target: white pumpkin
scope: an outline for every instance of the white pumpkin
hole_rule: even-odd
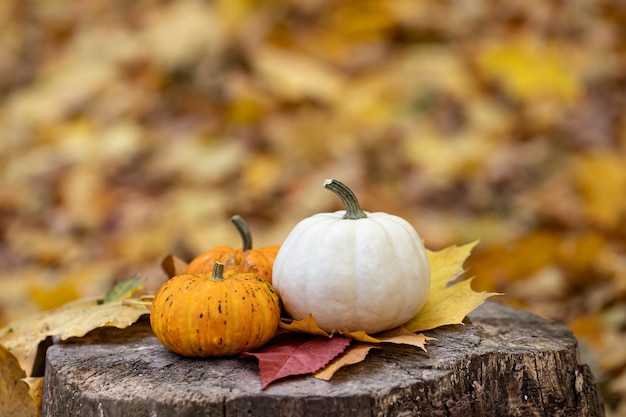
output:
[[[324,186],[339,195],[347,210],[316,214],[303,220],[295,226],[281,246],[273,265],[273,285],[279,294],[286,310],[295,319],[302,319],[311,314],[321,328],[327,331],[337,330],[350,331],[362,330],[370,334],[396,327],[406,322],[416,315],[423,305],[428,294],[430,285],[430,271],[427,255],[420,236],[407,221],[397,216],[384,213],[371,213],[362,211],[354,194],[343,184],[335,180],[325,180]]]

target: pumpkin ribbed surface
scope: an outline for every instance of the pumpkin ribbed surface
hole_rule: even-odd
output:
[[[156,293],[151,309],[151,326],[158,339],[170,350],[184,356],[195,356],[199,357],[232,355],[257,348],[269,341],[276,332],[280,315],[279,297],[271,286],[257,275],[232,273],[222,279],[206,274],[186,274],[174,277],[165,283]]]

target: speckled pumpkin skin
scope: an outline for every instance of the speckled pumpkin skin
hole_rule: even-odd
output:
[[[262,248],[243,251],[242,248],[236,249],[226,246],[219,246],[211,249],[199,255],[192,260],[185,271],[186,274],[211,273],[215,261],[224,264],[225,274],[233,271],[256,274],[268,282],[272,283],[272,273],[274,260],[281,245],[274,245]]]
[[[214,278],[209,274],[184,274],[168,280],[157,292],[151,307],[150,321],[154,333],[164,346],[171,351],[184,356],[193,357],[228,356],[255,349],[268,342],[276,332],[280,316],[280,302],[277,294],[271,286],[256,274],[225,273],[225,279]]]

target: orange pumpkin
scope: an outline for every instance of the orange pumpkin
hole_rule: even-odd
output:
[[[167,281],[157,292],[151,306],[150,322],[155,335],[167,349],[183,356],[196,357],[223,356],[233,355],[260,347],[271,339],[277,330],[280,317],[280,304],[278,295],[269,283],[257,275],[232,271],[224,277],[222,264],[215,263],[212,274],[186,274],[177,276]]]
[[[235,215],[231,219],[237,228],[243,241],[242,248],[236,249],[226,246],[219,246],[211,249],[199,255],[191,261],[185,271],[187,274],[210,273],[216,261],[224,265],[225,272],[236,271],[244,273],[250,273],[257,274],[270,283],[272,282],[272,274],[273,262],[281,245],[277,245],[256,249],[252,249],[252,239],[251,234],[247,225],[241,216]]]

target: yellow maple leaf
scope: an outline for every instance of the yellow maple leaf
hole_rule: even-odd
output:
[[[412,332],[424,331],[445,325],[460,324],[466,315],[482,304],[488,298],[498,293],[474,292],[471,287],[472,278],[452,284],[464,271],[463,264],[478,241],[461,246],[452,246],[436,252],[427,251],[431,269],[431,285],[430,292],[423,307],[417,315],[402,326]]]
[[[478,244],[478,240],[461,246],[451,246],[436,252],[427,250],[427,254],[430,266],[431,274],[431,283],[430,294],[441,291],[446,288],[447,284],[456,279],[465,272],[463,265],[472,250]]]

